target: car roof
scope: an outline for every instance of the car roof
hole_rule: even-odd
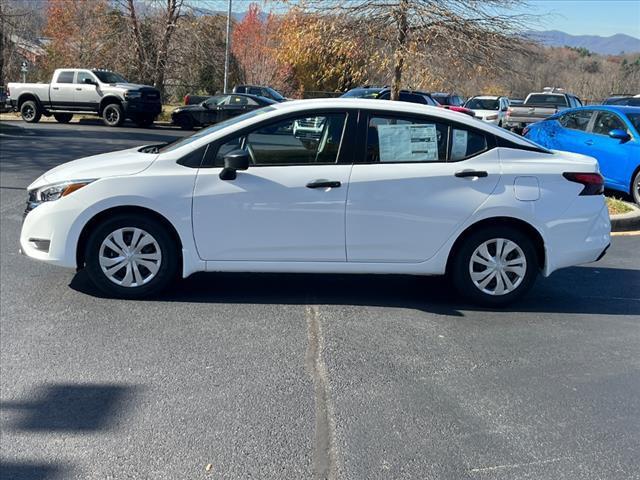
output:
[[[472,99],[494,99],[496,100],[500,98],[502,98],[505,96],[489,95],[479,95],[477,96],[473,96]]]
[[[610,111],[623,114],[630,113],[640,113],[640,107],[635,106],[617,105],[601,105],[590,105],[568,109],[563,110],[557,114],[553,117],[572,111],[589,110],[599,110]]]

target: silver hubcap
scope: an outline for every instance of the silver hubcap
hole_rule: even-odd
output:
[[[527,269],[527,262],[523,251],[516,243],[507,239],[497,238],[486,241],[476,248],[471,257],[469,264],[469,272],[474,285],[484,293],[497,296],[508,294],[518,288],[525,276]]]
[[[127,227],[116,230],[108,235],[102,243],[99,252],[99,262],[103,272],[108,279],[118,285],[125,287],[138,287],[147,283],[155,277],[159,270],[162,259],[160,247],[154,237],[142,229],[133,227]]]

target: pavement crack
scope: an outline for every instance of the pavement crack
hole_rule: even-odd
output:
[[[315,433],[313,457],[313,478],[317,480],[332,480],[337,478],[336,469],[335,424],[330,396],[330,390],[328,380],[328,372],[322,356],[324,345],[324,341],[321,328],[319,307],[315,306],[306,306],[305,313],[307,324],[307,332],[308,342],[305,360],[305,368],[313,380],[315,397]]]

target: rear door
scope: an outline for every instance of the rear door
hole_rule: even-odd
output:
[[[75,72],[71,70],[61,70],[53,79],[50,88],[50,99],[51,105],[54,109],[65,110],[75,110],[75,91],[76,85],[74,84]]]
[[[467,125],[445,121],[436,117],[400,115],[392,115],[387,112],[371,112],[362,116],[365,123],[361,129],[366,138],[359,160],[354,166],[351,175],[346,213],[347,258],[349,262],[401,262],[418,263],[431,258],[454,232],[491,194],[500,179],[500,164],[494,137]]]

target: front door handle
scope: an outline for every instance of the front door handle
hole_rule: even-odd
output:
[[[315,180],[306,184],[307,189],[308,188],[337,188],[341,186],[341,182],[339,181],[331,181],[323,179],[318,179],[320,180]]]
[[[584,142],[586,143],[585,144],[590,146],[593,145],[594,141],[592,140],[588,140]]]
[[[488,172],[484,171],[466,170],[462,170],[462,171],[455,172],[455,176],[460,178],[477,177],[486,177],[488,176]]]
[[[53,90],[59,90],[59,87],[52,87]]]
[[[78,87],[74,90],[79,91],[83,90],[81,89],[83,88]]]

